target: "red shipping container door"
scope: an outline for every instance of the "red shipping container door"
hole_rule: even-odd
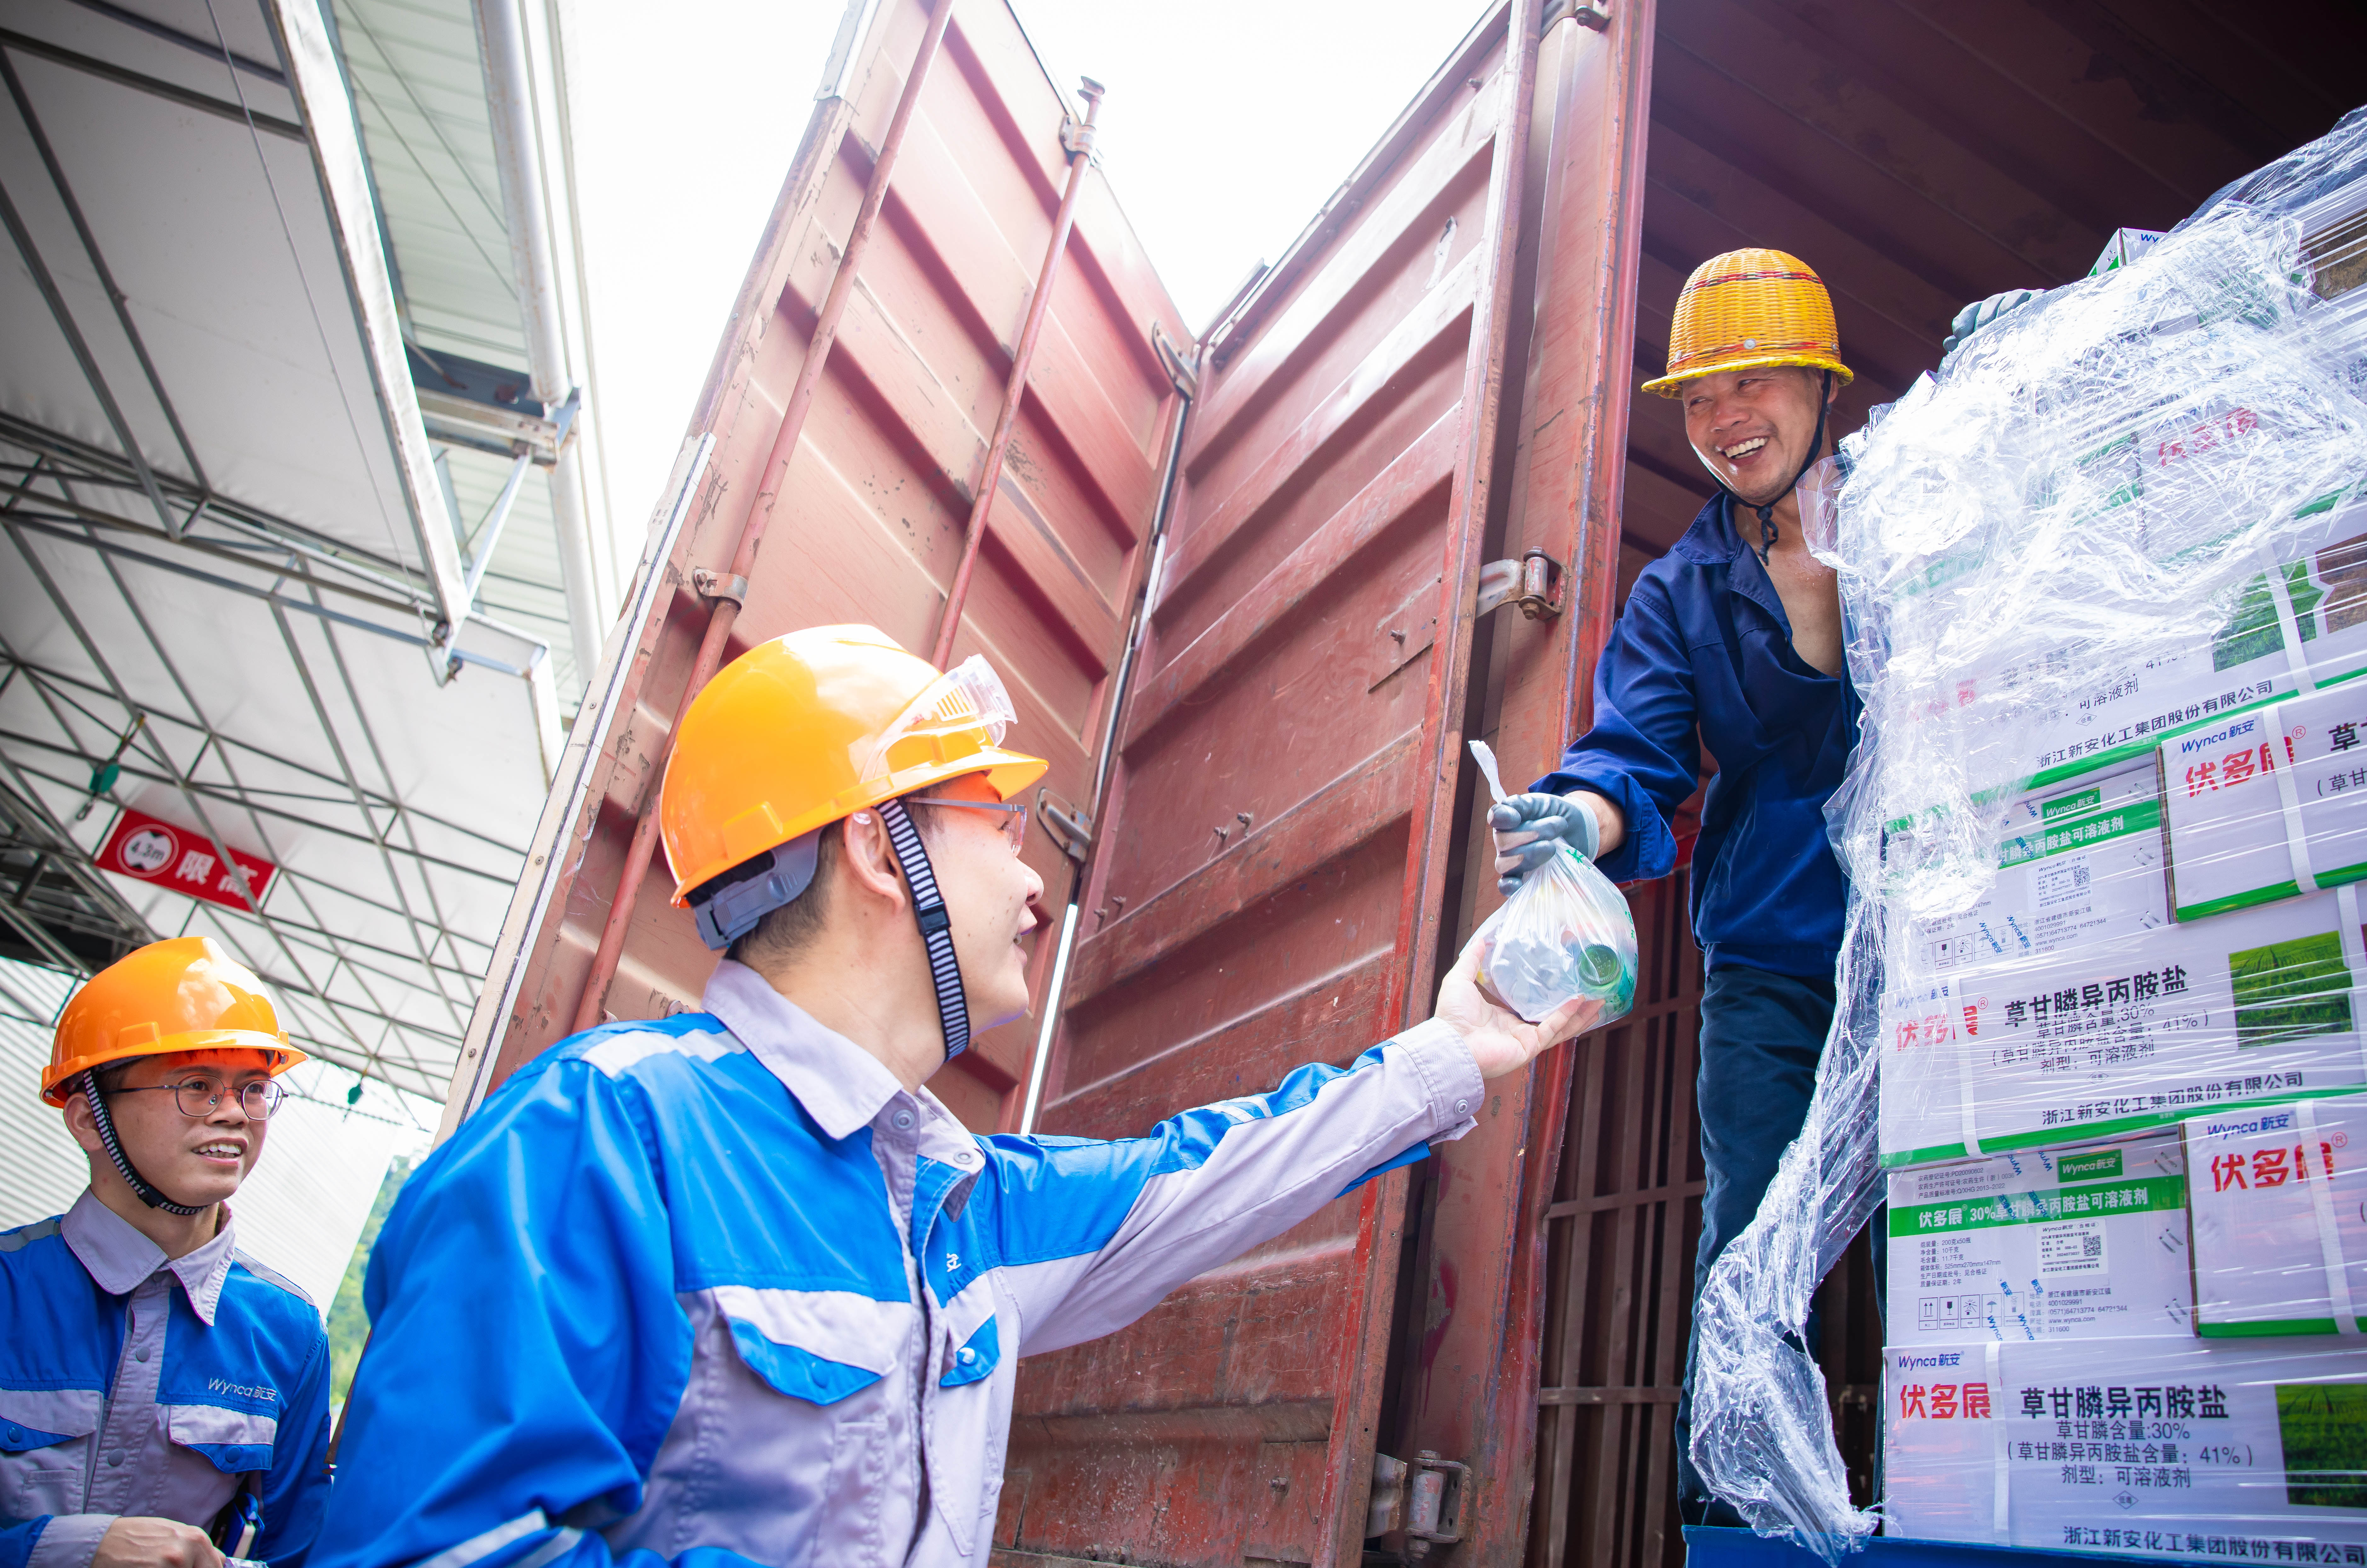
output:
[[[1465,739],[1487,732],[1521,778],[1549,766],[1590,680],[1615,581],[1642,142],[1637,128],[1650,27],[1604,29],[1599,12],[1529,2],[1490,13],[1290,253],[1206,341],[1164,549],[1118,737],[1040,1122],[1046,1133],[1125,1136],[1172,1109],[1263,1089],[1303,1060],[1342,1062],[1430,1010],[1439,965],[1496,901]],[[1478,1130],[1427,1163],[1374,1182],[1272,1244],[1187,1286],[1127,1332],[1024,1364],[998,1542],[1014,1564],[1048,1555],[1194,1564],[1360,1562],[1376,1450],[1467,1462],[1460,1560],[1510,1562],[1522,1552],[1535,1414],[1536,1275],[1571,1053],[1492,1085]],[[1555,566],[1544,615],[1475,615],[1479,568],[1536,549]]]
[[[701,665],[797,626],[864,619],[928,650],[957,598],[951,658],[986,652],[1019,700],[1018,742],[1051,758],[1048,798],[1093,814],[1095,852],[1040,1129],[1126,1136],[1177,1109],[1267,1087],[1302,1060],[1342,1061],[1430,1009],[1440,960],[1495,903],[1465,739],[1486,733],[1521,777],[1549,762],[1588,688],[1615,584],[1648,5],[1610,25],[1597,8],[1519,0],[1488,15],[1312,226],[1195,351],[1090,168],[1038,331],[1029,310],[1080,139],[1001,0],[883,0],[834,66],[710,374],[633,593],[586,697],[463,1050],[447,1126],[508,1073],[578,1026],[693,1008],[714,962],[679,910],[647,822],[672,721]],[[1472,1560],[1508,1561],[1523,1540],[1535,1414],[1538,1273],[1572,1053],[1494,1086],[1478,1133],[1184,1290],[1130,1331],[1023,1367],[997,1553],[1189,1563],[1358,1562],[1376,1450],[1432,1449],[1472,1466],[1459,1517]],[[1034,1022],[989,1033],[932,1087],[980,1129],[1014,1125]],[[1535,617],[1476,614],[1481,564],[1531,554]],[[1010,429],[972,580],[961,584],[965,526],[1003,428]],[[1069,863],[1043,834],[1027,851],[1058,903]],[[1025,396],[1006,420],[1005,380],[1033,347]],[[1130,696],[1111,715],[1139,604]]]
[[[463,1049],[447,1126],[504,1076],[579,1026],[694,1009],[716,961],[677,908],[662,850],[651,844],[625,914],[610,919],[644,814],[652,811],[668,737],[715,611],[742,605],[715,661],[800,626],[867,622],[925,655],[942,629],[995,436],[1009,428],[946,663],[983,652],[1001,673],[1019,710],[1014,742],[1049,759],[1048,799],[1087,800],[1182,400],[1155,342],[1189,336],[1078,140],[1057,90],[1002,0],[885,0],[850,8],[848,28],[712,366],[637,584],[587,694]],[[989,1130],[1012,1112],[1037,1029],[1025,1020],[982,1034],[932,1087],[967,1122]],[[1071,883],[1070,863],[1048,833],[1034,833],[1025,852],[1057,907]],[[1073,165],[1079,184],[1042,321],[1025,334]],[[834,339],[801,403],[799,379],[835,292]],[[1024,397],[1006,421],[1006,383],[1022,345],[1033,350]],[[731,581],[750,520],[765,529],[744,583]],[[865,219],[866,189],[887,161],[876,217]],[[588,986],[606,939],[614,979]],[[896,122],[917,62],[923,64],[900,135]],[[1037,948],[1040,997],[1052,943]]]

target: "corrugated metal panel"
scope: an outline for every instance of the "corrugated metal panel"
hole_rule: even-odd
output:
[[[1123,1136],[1172,1110],[1269,1086],[1298,1061],[1343,1061],[1428,1010],[1443,908],[1451,907],[1475,584],[1494,485],[1538,24],[1534,4],[1495,9],[1231,323],[1217,333],[1187,434],[1183,480],[1101,817],[1104,824],[1049,1077],[1044,1131]],[[1179,1292],[1128,1331],[1024,1364],[997,1543],[1021,1551],[1186,1563],[1358,1562],[1404,1215],[1400,1172]]]
[[[708,616],[690,581],[694,567],[726,571],[753,509],[776,508],[727,656],[799,626],[867,621],[923,653],[935,632],[1069,165],[1060,137],[1064,105],[1005,6],[961,6],[926,76],[818,393],[784,476],[765,468],[823,301],[930,14],[920,0],[888,0],[855,57],[847,96],[819,103],[692,421],[715,445],[645,620],[625,626],[609,652],[622,687],[610,727],[590,737],[578,817],[546,820],[538,846],[564,856],[540,919],[536,878],[519,895],[470,1041],[498,1059],[489,1075],[463,1072],[457,1106],[569,1032],[640,814],[651,804],[666,739]],[[1151,346],[1154,323],[1176,343],[1189,338],[1097,172],[1089,170],[952,655],[985,652],[1005,678],[1020,711],[1011,742],[1050,759],[1049,792],[1071,803],[1091,798],[1095,757],[1179,399]],[[641,886],[605,1011],[615,1018],[654,1017],[695,1006],[711,966],[659,857]],[[1036,1027],[1025,1020],[985,1034],[931,1087],[973,1127],[994,1128],[1025,1074]],[[1040,833],[1026,852],[1057,904],[1068,883],[1067,861]],[[553,800],[564,814],[576,779],[564,777]]]
[[[421,345],[492,364],[523,367],[527,357],[474,16],[468,0],[335,0],[333,17],[405,309],[406,323]]]
[[[57,1112],[38,1100],[40,1077],[51,1060],[53,1021],[75,986],[75,979],[59,971],[0,958],[0,1125],[10,1147],[10,1157],[0,1163],[0,1230],[60,1213],[87,1183],[87,1165],[80,1150],[64,1134]]]
[[[1613,617],[1628,391],[1623,378],[1636,328],[1631,279],[1641,231],[1645,96],[1650,77],[1652,7],[1648,1],[1618,6],[1600,31],[1569,17],[1546,36],[1539,75],[1533,185],[1526,339],[1506,371],[1524,375],[1505,517],[1491,523],[1489,555],[1517,558],[1533,547],[1568,567],[1561,615],[1534,620],[1503,614],[1475,656],[1475,688],[1485,693],[1483,728],[1512,780],[1532,779],[1553,766],[1568,736],[1590,723],[1592,672]],[[1397,1409],[1383,1431],[1391,1454],[1438,1453],[1470,1465],[1461,1552],[1467,1562],[1512,1562],[1523,1549],[1535,1437],[1546,1226],[1573,1068],[1600,1040],[1557,1052],[1494,1087],[1479,1130],[1415,1172],[1421,1222],[1399,1357]],[[1460,944],[1498,905],[1482,791],[1469,800],[1466,863],[1451,942]]]

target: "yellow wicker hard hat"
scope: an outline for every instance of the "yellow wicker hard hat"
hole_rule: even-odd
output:
[[[1642,390],[1674,399],[1685,381],[1708,374],[1776,366],[1798,366],[1832,372],[1844,386],[1854,377],[1840,360],[1837,324],[1829,291],[1814,270],[1786,253],[1761,247],[1727,252],[1700,265],[1688,279],[1674,308],[1666,375],[1645,383]]]

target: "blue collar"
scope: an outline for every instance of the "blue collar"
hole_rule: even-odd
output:
[[[1790,622],[1780,597],[1755,551],[1746,547],[1732,519],[1735,498],[1722,489],[1704,508],[1669,553],[1697,566],[1723,566],[1728,569],[1727,590],[1751,602],[1770,616],[1782,630],[1788,642],[1791,633]]]
[[[1729,564],[1738,555],[1748,554],[1730,517],[1731,495],[1722,490],[1708,502],[1669,553],[1700,566]]]

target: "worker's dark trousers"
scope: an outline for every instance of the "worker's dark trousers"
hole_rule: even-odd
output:
[[[1805,979],[1728,964],[1708,975],[1704,997],[1696,1096],[1706,1181],[1694,1284],[1696,1301],[1715,1258],[1750,1222],[1786,1148],[1800,1132],[1812,1096],[1816,1070],[1836,1005],[1832,979]],[[1745,1522],[1729,1506],[1710,1495],[1689,1453],[1694,1360],[1698,1348],[1698,1327],[1689,1338],[1685,1379],[1676,1415],[1681,1508],[1686,1523],[1735,1526]],[[1873,1227],[1877,1279],[1881,1278],[1885,1235],[1880,1213]],[[1817,1323],[1813,1314],[1807,1326],[1808,1347],[1816,1348]]]

